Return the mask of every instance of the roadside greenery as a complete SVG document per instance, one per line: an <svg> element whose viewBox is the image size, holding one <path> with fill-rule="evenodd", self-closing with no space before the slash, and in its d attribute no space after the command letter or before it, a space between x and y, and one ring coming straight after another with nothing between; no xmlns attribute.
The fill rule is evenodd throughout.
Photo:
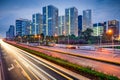
<svg viewBox="0 0 120 80"><path fill-rule="evenodd" d="M12 45L17 47L28 52L38 56L52 62L57 64L65 68L69 69L78 73L89 78L93 80L120 80L116 77L111 75L109 75L99 72L96 71L91 69L90 67L85 67L72 63L69 62L65 60L58 58L53 57L43 53L36 51L26 48L13 44Z"/></svg>
<svg viewBox="0 0 120 80"><path fill-rule="evenodd" d="M113 48L120 49L120 46L117 46Z"/></svg>

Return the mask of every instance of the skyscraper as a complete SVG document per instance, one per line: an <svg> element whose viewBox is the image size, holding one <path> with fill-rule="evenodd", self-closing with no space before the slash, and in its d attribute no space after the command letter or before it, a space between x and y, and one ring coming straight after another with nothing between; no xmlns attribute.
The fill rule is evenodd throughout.
<svg viewBox="0 0 120 80"><path fill-rule="evenodd" d="M27 19L17 19L16 22L16 36L20 36L29 35L30 33L30 25L31 21Z"/></svg>
<svg viewBox="0 0 120 80"><path fill-rule="evenodd" d="M84 31L88 28L92 28L92 19L91 14L92 16L91 11L89 8L88 10L84 10L83 13L83 24L82 31Z"/></svg>
<svg viewBox="0 0 120 80"><path fill-rule="evenodd" d="M22 19L17 19L16 22L16 36L22 36Z"/></svg>
<svg viewBox="0 0 120 80"><path fill-rule="evenodd" d="M79 15L78 18L78 36L80 36L80 34L82 31L82 15Z"/></svg>
<svg viewBox="0 0 120 80"><path fill-rule="evenodd" d="M58 21L58 35L63 35L65 28L65 17L63 16L59 16Z"/></svg>
<svg viewBox="0 0 120 80"><path fill-rule="evenodd" d="M37 14L33 14L32 17L32 34L35 35L43 33L42 32L42 15L39 13L35 13Z"/></svg>
<svg viewBox="0 0 120 80"><path fill-rule="evenodd" d="M78 36L78 12L77 8L73 7L71 8L69 8L65 9L65 26L66 28L65 29L66 35L70 35L75 34L73 35Z"/></svg>
<svg viewBox="0 0 120 80"><path fill-rule="evenodd" d="M48 6L43 7L43 34L47 36L54 36L56 33L58 36L58 9L52 5L48 5Z"/></svg>
<svg viewBox="0 0 120 80"><path fill-rule="evenodd" d="M6 38L12 40L14 39L15 35L15 29L14 25L10 25L10 26L7 32L6 33Z"/></svg>

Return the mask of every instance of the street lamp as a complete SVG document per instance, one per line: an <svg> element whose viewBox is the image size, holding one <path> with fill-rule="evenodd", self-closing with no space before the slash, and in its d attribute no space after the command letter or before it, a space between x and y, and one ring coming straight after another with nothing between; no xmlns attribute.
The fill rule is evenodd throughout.
<svg viewBox="0 0 120 80"><path fill-rule="evenodd" d="M101 48L102 38L102 34L100 34L100 46Z"/></svg>
<svg viewBox="0 0 120 80"><path fill-rule="evenodd" d="M40 40L41 36L40 35L38 36L39 40L39 46L40 44Z"/></svg>
<svg viewBox="0 0 120 80"><path fill-rule="evenodd" d="M35 43L36 41L37 35L35 33L34 37Z"/></svg>
<svg viewBox="0 0 120 80"><path fill-rule="evenodd" d="M112 35L111 40L112 38L112 47L114 51L114 43L113 38L114 40L113 34L113 30L111 29L110 28L107 32L107 34Z"/></svg>
<svg viewBox="0 0 120 80"><path fill-rule="evenodd" d="M55 33L54 37L57 38L59 36Z"/></svg>

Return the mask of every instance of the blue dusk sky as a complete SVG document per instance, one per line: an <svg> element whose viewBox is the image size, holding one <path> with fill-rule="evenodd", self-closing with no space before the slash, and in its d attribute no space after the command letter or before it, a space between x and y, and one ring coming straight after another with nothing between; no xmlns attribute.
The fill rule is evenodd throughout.
<svg viewBox="0 0 120 80"><path fill-rule="evenodd" d="M64 15L65 13L65 8L73 7L73 6L77 8L78 10L78 14L81 15L82 15L82 11L87 9L91 9L92 11L92 23L101 22L105 21L110 20L116 19L120 21L120 0L0 0L0 35L4 36L5 38L5 34L8 29L10 25L15 25L15 20L21 18L30 19L31 21L32 15L32 14L37 13L42 13L42 7L49 5L53 5L57 7L59 10L59 15Z"/></svg>

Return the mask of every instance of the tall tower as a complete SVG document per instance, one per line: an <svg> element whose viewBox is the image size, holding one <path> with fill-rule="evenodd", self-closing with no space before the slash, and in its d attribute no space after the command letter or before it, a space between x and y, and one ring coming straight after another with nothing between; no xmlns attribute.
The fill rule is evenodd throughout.
<svg viewBox="0 0 120 80"><path fill-rule="evenodd" d="M88 28L91 28L92 30L92 19L91 15L92 17L91 10L89 8L88 10L84 10L83 13L83 22L82 26L83 24L82 31L84 31Z"/></svg>
<svg viewBox="0 0 120 80"><path fill-rule="evenodd" d="M35 35L43 33L42 32L42 15L39 13L35 13L37 14L33 14L32 17L32 34Z"/></svg>
<svg viewBox="0 0 120 80"><path fill-rule="evenodd" d="M63 34L65 30L65 16L59 16L58 21L58 35L63 35Z"/></svg>
<svg viewBox="0 0 120 80"><path fill-rule="evenodd" d="M66 28L65 29L66 35L70 35L75 34L73 35L78 36L78 12L77 8L73 7L71 8L69 8L65 9L65 26Z"/></svg>
<svg viewBox="0 0 120 80"><path fill-rule="evenodd" d="M82 31L82 15L79 15L78 18L78 35L79 37Z"/></svg>
<svg viewBox="0 0 120 80"><path fill-rule="evenodd" d="M52 5L48 5L48 6L43 7L43 34L46 36L54 36L56 33L58 36L58 9Z"/></svg>

